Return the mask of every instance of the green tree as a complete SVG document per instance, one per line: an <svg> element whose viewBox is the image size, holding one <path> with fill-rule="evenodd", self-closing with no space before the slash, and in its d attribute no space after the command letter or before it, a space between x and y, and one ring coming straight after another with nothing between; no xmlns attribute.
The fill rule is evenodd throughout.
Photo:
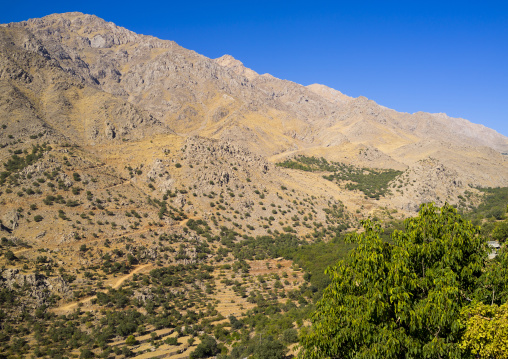
<svg viewBox="0 0 508 359"><path fill-rule="evenodd" d="M135 335L129 335L126 340L126 345L131 346L136 345L138 342L134 336Z"/></svg>
<svg viewBox="0 0 508 359"><path fill-rule="evenodd" d="M301 346L300 357L306 358L461 358L459 343L461 336L460 313L462 308L468 304L474 292L476 283L481 275L486 258L486 240L479 236L479 229L461 218L453 207L445 205L442 209L428 203L420 207L419 216L405 220L405 231L395 231L392 235L393 245L382 241L380 235L382 231L380 225L368 221L364 222L365 233L351 235L349 240L356 242L357 246L346 259L327 269L332 282L325 290L312 317L312 328L302 331L300 341Z"/></svg>
<svg viewBox="0 0 508 359"><path fill-rule="evenodd" d="M5 254L5 258L10 261L13 261L17 259L17 258L14 253L10 250L8 250Z"/></svg>
<svg viewBox="0 0 508 359"><path fill-rule="evenodd" d="M504 242L508 237L508 220L504 220L506 221L498 222L496 225L492 233L492 238L501 242Z"/></svg>
<svg viewBox="0 0 508 359"><path fill-rule="evenodd" d="M498 251L498 255L492 260L487 262L485 269L478 283L474 297L477 301L492 305L495 304L499 305L508 302L508 248L504 246Z"/></svg>
<svg viewBox="0 0 508 359"><path fill-rule="evenodd" d="M488 358L504 359L508 359L508 302L500 306L494 305L487 305L476 302L471 305L464 308L461 314L466 329L461 341L460 347L473 357L479 359Z"/></svg>
<svg viewBox="0 0 508 359"><path fill-rule="evenodd" d="M259 344L255 346L254 351L254 358L259 359L279 359L284 358L288 350L286 348L282 342L269 336L266 338L262 338Z"/></svg>
<svg viewBox="0 0 508 359"><path fill-rule="evenodd" d="M205 336L201 341L193 352L191 352L190 357L191 359L198 358L205 358L214 356L221 352L217 345L217 341L213 337L209 336Z"/></svg>

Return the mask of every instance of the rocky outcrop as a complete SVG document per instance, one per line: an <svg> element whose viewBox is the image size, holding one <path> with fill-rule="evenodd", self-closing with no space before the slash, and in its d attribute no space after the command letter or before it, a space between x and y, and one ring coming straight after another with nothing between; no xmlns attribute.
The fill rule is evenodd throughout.
<svg viewBox="0 0 508 359"><path fill-rule="evenodd" d="M47 299L53 294L58 294L64 297L70 295L70 288L67 282L60 276L51 277L49 278L41 274L34 273L24 274L18 269L6 269L0 272L0 282L3 287L11 290L17 288L23 288L27 291L28 295L25 299L25 303L31 303L33 307L38 307L47 303Z"/></svg>
<svg viewBox="0 0 508 359"><path fill-rule="evenodd" d="M11 131L18 131L28 137L34 134L64 138L76 143L93 146L140 140L154 135L174 133L191 138L197 136L220 140L220 144L212 146L214 151L226 151L228 157L260 162L256 170L266 174L270 167L260 158L309 149L313 153L331 154L342 151L347 146L366 149L356 156L344 155L351 164L386 167L406 168L430 156L438 160L452 171L457 171L465 184L492 186L508 186L508 163L498 151L508 152L508 139L492 130L441 114L418 113L414 114L400 113L382 106L364 97L352 98L336 90L317 84L304 86L266 74L259 75L228 54L213 60L179 46L174 42L137 34L91 15L73 12L0 26L0 78L0 117L13 123ZM235 174L229 169L222 168L214 174L200 174L203 180L229 185ZM151 177L162 191L171 188L173 179L162 173ZM215 155L196 146L197 156ZM251 153L242 159L238 147ZM188 140L197 145L200 140ZM22 119L23 127L16 124Z"/></svg>
<svg viewBox="0 0 508 359"><path fill-rule="evenodd" d="M458 172L449 168L432 157L418 162L409 168L391 182L392 201L400 208L409 212L417 212L421 203L435 202L438 206L442 206L446 202L453 204L458 203L458 197L462 195L467 190L472 189L464 183Z"/></svg>
<svg viewBox="0 0 508 359"><path fill-rule="evenodd" d="M155 159L150 170L148 171L147 176L147 180L152 183L154 183L156 188L160 191L164 193L169 190L171 190L174 184L174 180L171 176L169 172L169 168L170 164L168 161L160 159Z"/></svg>

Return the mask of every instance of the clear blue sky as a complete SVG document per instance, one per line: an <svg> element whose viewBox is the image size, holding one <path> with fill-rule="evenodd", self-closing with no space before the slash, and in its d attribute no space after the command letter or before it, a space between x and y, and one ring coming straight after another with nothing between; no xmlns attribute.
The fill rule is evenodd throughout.
<svg viewBox="0 0 508 359"><path fill-rule="evenodd" d="M508 1L502 1L323 1L178 1L58 1L29 1L3 3L0 13L0 23L23 20L56 12L79 11L96 15L133 31L175 41L181 45L212 58L218 57L227 53L242 61L245 65L260 73L267 73L302 84L321 83L355 97L363 95L382 105L404 112L442 112L488 126L508 137Z"/></svg>

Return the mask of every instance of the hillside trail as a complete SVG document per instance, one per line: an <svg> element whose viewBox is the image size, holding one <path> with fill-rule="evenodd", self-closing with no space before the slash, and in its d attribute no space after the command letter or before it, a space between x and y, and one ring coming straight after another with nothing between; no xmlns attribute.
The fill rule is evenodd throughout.
<svg viewBox="0 0 508 359"><path fill-rule="evenodd" d="M151 262L147 264L141 265L139 266L130 273L118 279L112 287L114 289L116 289L120 287L127 279L129 279L135 274L139 272L145 268L152 266Z"/></svg>
<svg viewBox="0 0 508 359"><path fill-rule="evenodd" d="M272 163L275 163L281 160L294 154L303 151L300 149L296 150L293 150L287 151L271 156L267 158L268 161Z"/></svg>
<svg viewBox="0 0 508 359"><path fill-rule="evenodd" d="M151 231L153 229L145 227L136 231L128 232L112 237L93 239L88 240L85 244L89 244L101 241L105 239L113 240L137 234L143 234ZM190 218L191 219L197 219L200 217L193 216L189 216L189 217L180 221L175 224L175 226L184 226ZM169 226L165 225L167 226L165 226L161 228L166 228Z"/></svg>
<svg viewBox="0 0 508 359"><path fill-rule="evenodd" d="M113 240L121 238L138 234L143 234L148 232L152 229L145 227L135 231L127 232L113 237L101 238L95 238L84 241L83 243L87 244L91 244L96 243L105 239ZM193 219L195 220L200 218L196 216L190 216L189 214L188 218L182 220L175 223L175 226L179 226L183 228L189 219ZM37 250L34 248L23 248L12 252L16 256L22 253L32 250Z"/></svg>
<svg viewBox="0 0 508 359"><path fill-rule="evenodd" d="M17 255L30 250L34 248L25 248L15 251L12 252L14 253L12 254Z"/></svg>
<svg viewBox="0 0 508 359"><path fill-rule="evenodd" d="M57 308L52 309L55 312L63 312L72 310L80 304L84 304L89 302L93 299L97 297L97 295L87 297L78 301L66 304ZM129 279L135 274L148 267L152 266L152 264L148 264L140 265L127 275L123 276L116 281L112 288L115 289L119 288L125 281ZM99 292L105 292L104 290Z"/></svg>
<svg viewBox="0 0 508 359"><path fill-rule="evenodd" d="M111 189L126 185L131 184L131 180L125 180L125 181L114 185L105 187L100 190L103 190Z"/></svg>
<svg viewBox="0 0 508 359"><path fill-rule="evenodd" d="M90 242L94 242L106 239L112 240L121 238L135 235L136 234L142 234L146 233L150 231L150 228L145 227L135 231L127 232L122 234L111 237L102 238L98 239L91 240Z"/></svg>

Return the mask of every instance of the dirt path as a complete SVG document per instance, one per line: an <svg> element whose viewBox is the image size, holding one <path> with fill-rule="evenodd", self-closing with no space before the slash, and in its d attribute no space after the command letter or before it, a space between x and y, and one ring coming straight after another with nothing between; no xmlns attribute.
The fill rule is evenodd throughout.
<svg viewBox="0 0 508 359"><path fill-rule="evenodd" d="M131 184L131 181L130 180L126 180L126 181L119 183L118 184L106 187L105 187L99 190L105 190L115 188L126 185Z"/></svg>
<svg viewBox="0 0 508 359"><path fill-rule="evenodd" d="M275 163L292 155L293 154L300 152L302 152L301 148L297 150L294 150L283 152L279 154L274 155L267 158L269 162Z"/></svg>
<svg viewBox="0 0 508 359"><path fill-rule="evenodd" d="M17 255L30 250L34 248L24 248L16 251L13 251L14 255L16 255L17 257Z"/></svg>
<svg viewBox="0 0 508 359"><path fill-rule="evenodd" d="M120 238L134 235L138 234L142 234L150 231L151 228L147 228L145 227L135 231L129 232L111 237L109 237L93 240L90 242L96 242L98 241L107 239L112 240Z"/></svg>
<svg viewBox="0 0 508 359"><path fill-rule="evenodd" d="M98 296L94 295L80 300L75 302L69 303L57 308L52 309L55 312L64 312L72 310L80 304L84 304L89 302ZM125 281L129 279L135 274L148 267L152 266L152 264L145 264L137 267L130 273L118 279L112 287L114 289L119 288Z"/></svg>
<svg viewBox="0 0 508 359"><path fill-rule="evenodd" d="M139 266L130 273L118 279L114 285L111 287L114 289L116 289L120 287L126 280L130 278L135 274L139 272L145 268L152 266L152 264L145 264Z"/></svg>
<svg viewBox="0 0 508 359"><path fill-rule="evenodd" d="M144 227L144 228L137 230L138 231L127 232L123 234L117 235L113 237L95 238L87 239L83 241L74 243L77 245L78 244L88 244L86 245L97 243L103 241L107 239L112 240L118 239L124 237L126 237L137 234L141 234L146 233L150 231L150 228L148 228Z"/></svg>

